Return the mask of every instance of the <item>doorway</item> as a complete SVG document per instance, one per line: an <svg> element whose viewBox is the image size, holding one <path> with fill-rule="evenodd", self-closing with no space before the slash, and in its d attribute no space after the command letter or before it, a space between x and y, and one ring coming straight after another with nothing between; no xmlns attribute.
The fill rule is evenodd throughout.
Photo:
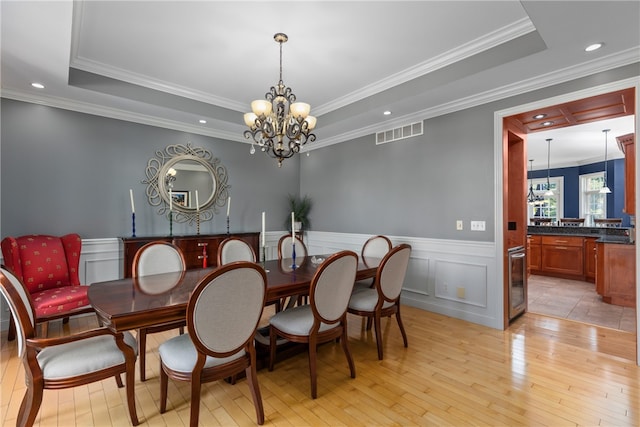
<svg viewBox="0 0 640 427"><path fill-rule="evenodd" d="M512 108L495 113L495 130L496 176L496 195L497 199L496 222L496 239L497 259L499 263L498 271L502 272L503 278L506 278L506 268L505 261L508 248L507 242L512 226L509 220L509 201L508 190L515 191L521 191L513 188L509 179L509 156L507 148L508 140L505 119L524 114L550 106L575 102L588 98L626 89L632 88L635 94L639 93L640 83L636 77L572 93ZM639 298L638 289L640 269L636 269L636 307ZM504 314L508 312L508 295L505 291L503 298ZM636 345L637 363L640 364L640 346L636 335ZM508 316L505 315L504 328L508 327ZM526 238L526 227L519 232ZM523 177L526 177L526 166L521 171ZM633 104L634 110L638 102L637 96L636 96ZM636 265L638 265L639 251L636 251ZM640 322L636 315L636 332ZM638 118L636 114L635 125L638 129ZM638 157L635 160L636 170L638 170ZM636 197L636 212L638 209L638 201ZM507 280L503 282L506 290ZM520 160L525 161L525 156ZM523 194L527 194L523 188Z"/></svg>

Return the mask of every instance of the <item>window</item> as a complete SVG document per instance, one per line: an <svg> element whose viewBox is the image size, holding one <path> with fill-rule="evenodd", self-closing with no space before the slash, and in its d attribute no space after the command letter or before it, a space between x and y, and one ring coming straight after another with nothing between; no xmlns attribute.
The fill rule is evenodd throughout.
<svg viewBox="0 0 640 427"><path fill-rule="evenodd" d="M606 218L606 194L599 193L600 189L604 186L604 172L598 172L580 176L580 217L586 217L590 215L594 218Z"/></svg>
<svg viewBox="0 0 640 427"><path fill-rule="evenodd" d="M547 219L550 221L558 222L563 216L563 197L564 177L553 177L549 179L550 187L554 194L551 196L544 195L547 190L547 178L535 179L531 180L535 194L540 196L542 200L532 205L528 205L528 215L529 219Z"/></svg>

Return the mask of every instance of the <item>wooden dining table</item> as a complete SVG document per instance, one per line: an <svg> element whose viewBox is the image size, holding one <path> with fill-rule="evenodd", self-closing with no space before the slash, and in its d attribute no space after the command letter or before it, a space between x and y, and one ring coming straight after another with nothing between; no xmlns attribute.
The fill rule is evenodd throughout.
<svg viewBox="0 0 640 427"><path fill-rule="evenodd" d="M217 267L201 269L190 269L186 271L92 283L88 291L88 298L102 324L115 332L154 326L171 321L185 319L188 300L193 290L201 279ZM259 264L265 269L267 277L267 290L266 299L267 303L278 301L283 298L308 294L311 281L317 269L329 255L315 255L296 259L296 268L292 268L293 259L271 260ZM371 257L359 258L356 280L375 277L380 258Z"/></svg>

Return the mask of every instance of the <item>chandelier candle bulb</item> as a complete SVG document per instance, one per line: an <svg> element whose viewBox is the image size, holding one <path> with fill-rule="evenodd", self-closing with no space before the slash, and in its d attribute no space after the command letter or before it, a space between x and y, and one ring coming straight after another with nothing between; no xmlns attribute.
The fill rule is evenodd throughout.
<svg viewBox="0 0 640 427"><path fill-rule="evenodd" d="M132 213L135 213L134 201L133 192L133 191L134 190L130 189L130 195L131 207Z"/></svg>

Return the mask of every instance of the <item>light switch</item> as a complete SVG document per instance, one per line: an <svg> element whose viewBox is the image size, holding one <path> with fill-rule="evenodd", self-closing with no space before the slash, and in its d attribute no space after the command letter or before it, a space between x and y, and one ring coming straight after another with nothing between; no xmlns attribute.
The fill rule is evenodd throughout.
<svg viewBox="0 0 640 427"><path fill-rule="evenodd" d="M461 220L457 220L456 223L456 229L459 230L463 230L463 221Z"/></svg>

